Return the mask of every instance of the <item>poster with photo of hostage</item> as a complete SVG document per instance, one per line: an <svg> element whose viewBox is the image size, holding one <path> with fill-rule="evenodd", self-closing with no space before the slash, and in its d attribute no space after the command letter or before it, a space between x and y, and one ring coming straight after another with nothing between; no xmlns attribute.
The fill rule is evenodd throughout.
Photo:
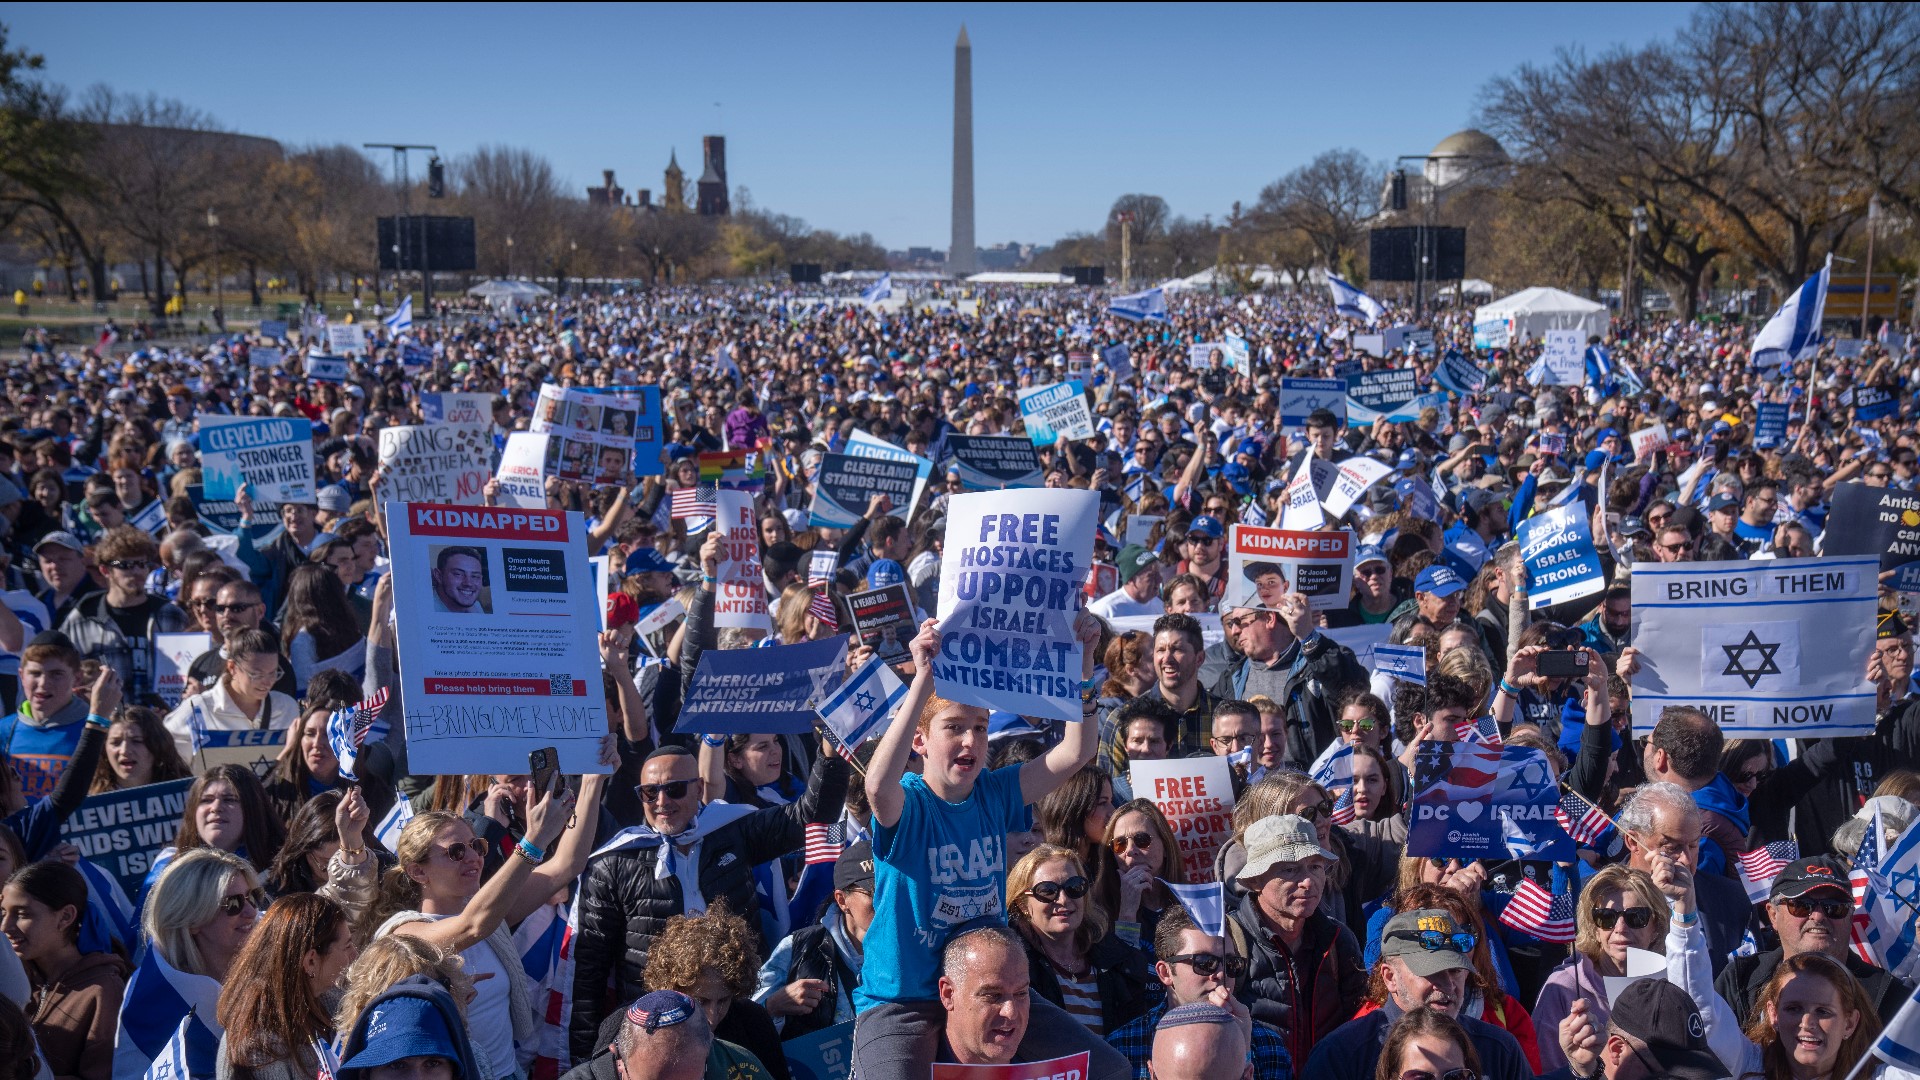
<svg viewBox="0 0 1920 1080"><path fill-rule="evenodd" d="M1304 596L1312 609L1323 610L1346 607L1351 589L1351 531L1294 531L1235 524L1228 531L1228 580L1222 610L1238 607L1278 610L1280 599L1291 592Z"/></svg>
<svg viewBox="0 0 1920 1080"><path fill-rule="evenodd" d="M385 505L393 554L394 591L410 765L427 773L525 773L531 750L557 747L562 772L602 772L596 749L607 728L595 635L598 609L584 543L582 515L548 510L389 502Z"/></svg>
<svg viewBox="0 0 1920 1080"><path fill-rule="evenodd" d="M624 483L632 465L637 421L643 402L636 394L563 389L552 384L542 385L529 429L534 433L551 435L550 446L555 446L552 475L564 480L606 484Z"/></svg>

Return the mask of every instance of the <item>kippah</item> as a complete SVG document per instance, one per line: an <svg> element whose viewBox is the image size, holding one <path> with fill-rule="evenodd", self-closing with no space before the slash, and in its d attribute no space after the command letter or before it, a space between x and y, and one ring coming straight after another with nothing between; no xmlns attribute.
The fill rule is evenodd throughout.
<svg viewBox="0 0 1920 1080"><path fill-rule="evenodd" d="M661 758L671 757L692 756L692 751L686 747L676 744L665 744L658 747L647 755L644 761L649 761Z"/></svg>
<svg viewBox="0 0 1920 1080"><path fill-rule="evenodd" d="M1209 1002L1195 1002L1175 1007L1164 1013L1158 1025L1160 1031L1194 1024L1225 1025L1234 1023L1234 1016L1225 1009Z"/></svg>
<svg viewBox="0 0 1920 1080"><path fill-rule="evenodd" d="M657 990L642 996L629 1008L626 1017L628 1022L650 1034L662 1028L675 1026L691 1018L694 1006L691 1000L684 995L670 990Z"/></svg>

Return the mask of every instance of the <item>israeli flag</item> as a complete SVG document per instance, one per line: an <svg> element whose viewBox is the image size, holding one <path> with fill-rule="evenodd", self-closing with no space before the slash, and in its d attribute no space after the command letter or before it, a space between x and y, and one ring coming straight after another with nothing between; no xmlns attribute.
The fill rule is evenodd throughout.
<svg viewBox="0 0 1920 1080"><path fill-rule="evenodd" d="M1362 291L1335 274L1328 272L1326 278L1336 312L1342 315L1364 321L1370 326L1377 324L1386 314L1385 307Z"/></svg>
<svg viewBox="0 0 1920 1080"><path fill-rule="evenodd" d="M881 727L906 693L906 687L877 654L815 708L843 747L852 752Z"/></svg>
<svg viewBox="0 0 1920 1080"><path fill-rule="evenodd" d="M1920 1071L1920 996L1909 998L1871 1046L1870 1054L1905 1070Z"/></svg>
<svg viewBox="0 0 1920 1080"><path fill-rule="evenodd" d="M892 294L891 273L883 275L871 285L862 291L861 296L862 300L868 303L873 303L891 298Z"/></svg>
<svg viewBox="0 0 1920 1080"><path fill-rule="evenodd" d="M185 1080L189 1077L207 1077L215 1074L218 1043L223 1032L216 1017L220 984L211 978L186 973L174 968L150 945L125 990L115 1045L113 1075L116 1080Z"/></svg>
<svg viewBox="0 0 1920 1080"><path fill-rule="evenodd" d="M1163 289L1156 287L1142 292L1115 297L1109 303L1107 314L1131 321L1155 321L1164 323L1170 321Z"/></svg>
<svg viewBox="0 0 1920 1080"><path fill-rule="evenodd" d="M1375 672L1389 675L1398 680L1421 686L1426 686L1426 652L1420 646L1379 644L1374 647Z"/></svg>
<svg viewBox="0 0 1920 1080"><path fill-rule="evenodd" d="M160 1054L153 1061L145 1074L144 1080L192 1080L193 1075L188 1059L188 1042L194 1021L190 1014L182 1020L174 1035Z"/></svg>
<svg viewBox="0 0 1920 1080"><path fill-rule="evenodd" d="M1123 342L1100 349L1100 355L1116 381L1124 381L1132 376L1133 370L1129 346Z"/></svg>
<svg viewBox="0 0 1920 1080"><path fill-rule="evenodd" d="M1813 354L1823 341L1820 330L1831 272L1831 255L1823 268L1791 295L1768 321L1753 341L1751 363L1754 368L1776 367L1797 362Z"/></svg>
<svg viewBox="0 0 1920 1080"><path fill-rule="evenodd" d="M135 923L133 906L115 877L91 861L83 858L76 864L88 884L88 906L80 927L79 945L83 954L109 951L116 941L129 955L136 952L140 942Z"/></svg>
<svg viewBox="0 0 1920 1080"><path fill-rule="evenodd" d="M1354 778L1353 769L1354 751L1352 745L1342 741L1337 741L1329 745L1309 768L1309 774L1313 780L1330 793L1344 787L1351 786Z"/></svg>
<svg viewBox="0 0 1920 1080"><path fill-rule="evenodd" d="M376 827L374 836L388 852L395 851L400 834L405 826L415 815L410 801L405 796L397 799L393 806Z"/></svg>
<svg viewBox="0 0 1920 1080"><path fill-rule="evenodd" d="M413 326L413 311L411 293L403 297L399 305L393 313L385 318L384 322L389 334L394 335L410 332Z"/></svg>
<svg viewBox="0 0 1920 1080"><path fill-rule="evenodd" d="M1908 828L1878 864L1867 873L1875 901L1869 913L1879 949L1887 970L1901 979L1911 978L1916 968L1920 968L1920 947L1916 947L1916 930L1920 925L1920 828Z"/></svg>
<svg viewBox="0 0 1920 1080"><path fill-rule="evenodd" d="M1186 911L1197 930L1211 937L1223 937L1225 933L1224 925L1225 909L1222 885L1219 881L1194 884L1177 884L1160 879L1162 884L1172 893Z"/></svg>

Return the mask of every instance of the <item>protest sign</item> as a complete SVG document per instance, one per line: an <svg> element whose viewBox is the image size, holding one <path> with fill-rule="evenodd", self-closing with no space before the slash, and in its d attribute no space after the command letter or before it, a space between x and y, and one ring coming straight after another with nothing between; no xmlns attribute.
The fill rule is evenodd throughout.
<svg viewBox="0 0 1920 1080"><path fill-rule="evenodd" d="M326 329L326 337L329 353L341 355L364 355L366 351L366 328L361 324L329 324Z"/></svg>
<svg viewBox="0 0 1920 1080"><path fill-rule="evenodd" d="M303 417L240 417L207 415L200 418L199 443L203 486L210 499L235 499L240 484L246 484L257 508L270 509L283 503L312 504L317 499L311 423Z"/></svg>
<svg viewBox="0 0 1920 1080"><path fill-rule="evenodd" d="M932 461L856 428L848 438L845 453L857 458L911 464L915 467L914 480L907 498L903 501L899 498L894 499L895 516L910 521L917 508L923 491L932 471ZM859 504L864 510L864 499Z"/></svg>
<svg viewBox="0 0 1920 1080"><path fill-rule="evenodd" d="M1632 577L1632 639L1642 662L1632 681L1633 720L1637 731L1650 731L1666 705L1696 707L1717 722L1728 737L1821 737L1870 733L1875 727L1876 689L1866 678L1866 665L1874 646L1879 558L1870 554L1818 558L1664 564L1636 563Z"/></svg>
<svg viewBox="0 0 1920 1080"><path fill-rule="evenodd" d="M823 456L815 478L815 490L809 513L809 525L843 529L850 528L860 521L873 494L886 494L904 517L910 510L916 485L917 468L914 464L848 454L829 453Z"/></svg>
<svg viewBox="0 0 1920 1080"><path fill-rule="evenodd" d="M1084 385L1076 379L1065 382L1019 390L1018 402L1030 442L1036 446L1051 446L1061 440L1082 440L1091 438L1095 430L1091 413L1085 397Z"/></svg>
<svg viewBox="0 0 1920 1080"><path fill-rule="evenodd" d="M1520 523L1516 533L1528 581L1528 603L1531 611L1602 592L1606 586L1606 576L1595 547L1584 505L1576 503L1545 510Z"/></svg>
<svg viewBox="0 0 1920 1080"><path fill-rule="evenodd" d="M1436 384L1462 397L1466 397L1479 392L1485 384L1487 372L1474 360L1457 350L1448 349L1434 369L1434 380Z"/></svg>
<svg viewBox="0 0 1920 1080"><path fill-rule="evenodd" d="M595 596L580 513L539 509L482 508L386 502L409 764L423 774L523 773L530 750L556 746L563 773L597 773L599 738L608 730L595 634L601 598Z"/></svg>
<svg viewBox="0 0 1920 1080"><path fill-rule="evenodd" d="M546 490L547 459L554 442L549 435L524 432L508 433L496 478L500 483L499 498L502 505L523 508L543 508L547 505Z"/></svg>
<svg viewBox="0 0 1920 1080"><path fill-rule="evenodd" d="M1895 393L1877 386L1861 385L1851 390L1854 419L1858 421L1874 421L1902 415L1901 402Z"/></svg>
<svg viewBox="0 0 1920 1080"><path fill-rule="evenodd" d="M637 477L664 475L666 464L665 456L666 430L660 389L656 386L629 387L624 391L636 405L633 423L633 451L632 458L633 474Z"/></svg>
<svg viewBox="0 0 1920 1080"><path fill-rule="evenodd" d="M703 651L693 678L689 681L675 730L704 734L797 733L812 732L818 718L815 709L843 679L848 638L837 636L817 641L761 648Z"/></svg>
<svg viewBox="0 0 1920 1080"><path fill-rule="evenodd" d="M434 356L433 349L408 342L401 344L399 349L401 364L406 371L417 373L432 366Z"/></svg>
<svg viewBox="0 0 1920 1080"><path fill-rule="evenodd" d="M1165 520L1163 515L1132 514L1127 516L1123 541L1123 545L1139 545L1149 547L1153 529Z"/></svg>
<svg viewBox="0 0 1920 1080"><path fill-rule="evenodd" d="M492 425L492 402L497 399L492 394L480 392L428 392L419 395L423 421L428 424L459 424Z"/></svg>
<svg viewBox="0 0 1920 1080"><path fill-rule="evenodd" d="M636 635L643 639L667 627L675 620L686 614L685 607L679 599L670 597L646 612L636 623Z"/></svg>
<svg viewBox="0 0 1920 1080"><path fill-rule="evenodd" d="M898 583L877 588L848 594L845 599L853 622L853 633L861 643L873 648L889 664L904 663L908 658L908 644L917 632L911 600L905 584Z"/></svg>
<svg viewBox="0 0 1920 1080"><path fill-rule="evenodd" d="M531 432L553 434L558 445L557 454L550 452L550 473L562 479L605 484L622 483L633 461L636 419L642 405L636 395L625 392L562 389L552 384L542 384L530 426Z"/></svg>
<svg viewBox="0 0 1920 1080"><path fill-rule="evenodd" d="M1299 465L1283 492L1280 525L1283 529L1299 531L1316 530L1325 525L1325 516L1321 506L1317 482L1320 472L1316 467L1320 462L1309 449L1303 456ZM1333 476L1338 474L1328 462L1329 489Z"/></svg>
<svg viewBox="0 0 1920 1080"><path fill-rule="evenodd" d="M307 356L303 366L304 374L309 381L343 383L346 378L348 370L348 359L338 356L316 354Z"/></svg>
<svg viewBox="0 0 1920 1080"><path fill-rule="evenodd" d="M225 535L234 533L239 527L240 513L237 503L232 499L213 499L207 496L202 483L187 486L187 493L201 522L217 533Z"/></svg>
<svg viewBox="0 0 1920 1080"><path fill-rule="evenodd" d="M155 660L154 690L170 708L177 706L185 694L188 671L195 659L211 649L211 634L204 632L185 632L181 633L156 633L153 637Z"/></svg>
<svg viewBox="0 0 1920 1080"><path fill-rule="evenodd" d="M1773 449L1785 444L1790 406L1785 402L1776 403L1764 402L1758 404L1753 437L1753 446L1758 449Z"/></svg>
<svg viewBox="0 0 1920 1080"><path fill-rule="evenodd" d="M1196 342L1189 345L1188 367L1198 370L1212 369L1220 365L1226 356L1226 346L1220 342Z"/></svg>
<svg viewBox="0 0 1920 1080"><path fill-rule="evenodd" d="M1507 349L1511 342L1511 323L1503 318L1474 322L1472 334L1473 346L1478 349Z"/></svg>
<svg viewBox="0 0 1920 1080"><path fill-rule="evenodd" d="M1361 371L1345 376L1347 423L1349 427L1366 426L1381 418L1394 423L1415 421L1424 407L1445 407L1445 393L1422 394L1416 370L1409 368L1377 371Z"/></svg>
<svg viewBox="0 0 1920 1080"><path fill-rule="evenodd" d="M931 1080L1088 1080L1090 1053L1083 1051L1073 1055L1040 1062L997 1065L933 1064Z"/></svg>
<svg viewBox="0 0 1920 1080"><path fill-rule="evenodd" d="M485 426L469 425L390 426L379 431L378 456L382 471L380 497L385 501L478 505L484 497L484 489L491 476L491 434Z"/></svg>
<svg viewBox="0 0 1920 1080"><path fill-rule="evenodd" d="M197 747L191 756L191 765L196 773L204 773L213 768L224 765L237 765L247 768L264 782L270 780L278 760L286 745L287 733L286 729L196 730L194 736Z"/></svg>
<svg viewBox="0 0 1920 1080"><path fill-rule="evenodd" d="M1667 428L1663 423L1656 423L1650 427L1632 432L1629 437L1636 461L1644 460L1669 445L1671 438Z"/></svg>
<svg viewBox="0 0 1920 1080"><path fill-rule="evenodd" d="M1280 379L1279 422L1282 427L1291 428L1305 426L1309 414L1318 409L1328 409L1345 424L1347 384L1345 379L1284 378Z"/></svg>
<svg viewBox="0 0 1920 1080"><path fill-rule="evenodd" d="M1837 485L1832 495L1822 549L1825 555L1877 555L1883 582L1904 592L1920 592L1920 495L1890 487L1876 488L1857 481Z"/></svg>
<svg viewBox="0 0 1920 1080"><path fill-rule="evenodd" d="M89 795L60 827L60 838L79 849L82 856L113 875L128 897L136 896L159 852L173 845L184 812L186 797L194 777Z"/></svg>
<svg viewBox="0 0 1920 1080"><path fill-rule="evenodd" d="M1224 336L1223 346L1227 362L1236 373L1249 378L1252 374L1251 352L1248 342L1238 333L1228 331Z"/></svg>
<svg viewBox="0 0 1920 1080"><path fill-rule="evenodd" d="M284 340L288 334L288 323L284 320L261 320L258 324L256 329L260 337L269 340Z"/></svg>
<svg viewBox="0 0 1920 1080"><path fill-rule="evenodd" d="M724 489L716 493L716 527L720 530L721 547L714 613L714 626L772 630L762 572L754 512L752 492Z"/></svg>
<svg viewBox="0 0 1920 1080"><path fill-rule="evenodd" d="M1346 607L1351 589L1351 533L1347 531L1293 531L1236 524L1228 529L1228 576L1222 611L1238 607L1277 610L1281 598L1292 592L1306 597L1311 608L1320 610Z"/></svg>
<svg viewBox="0 0 1920 1080"><path fill-rule="evenodd" d="M1545 330L1542 335L1543 349L1536 369L1540 376L1538 383L1544 385L1580 386L1585 382L1584 347L1581 332L1577 330Z"/></svg>
<svg viewBox="0 0 1920 1080"><path fill-rule="evenodd" d="M1043 478L1034 445L1029 439L1006 436L966 436L948 435L946 446L952 457L952 468L959 474L966 489L973 491L1042 486Z"/></svg>
<svg viewBox="0 0 1920 1080"><path fill-rule="evenodd" d="M1559 801L1558 781L1543 750L1524 747L1495 748L1475 743L1421 741L1416 753L1410 823L1405 849L1408 856L1461 859L1571 861L1574 846L1553 815Z"/></svg>
<svg viewBox="0 0 1920 1080"><path fill-rule="evenodd" d="M852 1065L854 1020L848 1021L784 1041L780 1047L793 1080L847 1080Z"/></svg>
<svg viewBox="0 0 1920 1080"><path fill-rule="evenodd" d="M1072 722L1080 721L1079 683L1083 675L1082 646L1073 633L1098 522L1099 494L1092 491L1039 489L957 495L949 499L947 541L943 551L938 604L941 644L934 666L939 694L955 702Z"/></svg>
<svg viewBox="0 0 1920 1080"><path fill-rule="evenodd" d="M1834 357L1841 359L1854 359L1862 355L1865 343L1862 339L1852 338L1843 338L1833 341Z"/></svg>
<svg viewBox="0 0 1920 1080"><path fill-rule="evenodd" d="M247 358L251 369L258 371L269 371L279 368L285 359L286 349L276 346L255 345L249 349Z"/></svg>
<svg viewBox="0 0 1920 1080"><path fill-rule="evenodd" d="M1371 457L1357 456L1335 464L1336 471L1332 488L1321 502L1328 517L1339 519L1366 490L1393 472L1392 466Z"/></svg>
<svg viewBox="0 0 1920 1080"><path fill-rule="evenodd" d="M1150 798L1161 811L1172 828L1188 882L1215 881L1214 866L1219 847L1232 835L1234 798L1229 761L1221 755L1131 762L1129 783L1136 797Z"/></svg>
<svg viewBox="0 0 1920 1080"><path fill-rule="evenodd" d="M1411 328L1406 326L1393 326L1382 329L1379 333L1355 335L1352 340L1354 347L1376 357L1384 357L1398 350L1407 342Z"/></svg>
<svg viewBox="0 0 1920 1080"><path fill-rule="evenodd" d="M1131 377L1133 370L1129 346L1123 342L1100 349L1100 356L1115 381L1124 381Z"/></svg>
<svg viewBox="0 0 1920 1080"><path fill-rule="evenodd" d="M1406 342L1406 348L1411 352L1416 352L1426 355L1431 355L1435 345L1435 339L1434 332L1430 329L1423 329L1415 328L1409 330Z"/></svg>

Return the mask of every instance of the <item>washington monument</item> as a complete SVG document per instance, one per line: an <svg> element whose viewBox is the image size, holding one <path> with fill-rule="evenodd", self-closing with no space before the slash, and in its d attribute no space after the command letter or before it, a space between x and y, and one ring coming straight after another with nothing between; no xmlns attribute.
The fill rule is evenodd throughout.
<svg viewBox="0 0 1920 1080"><path fill-rule="evenodd" d="M974 215L971 66L970 42L963 23L955 46L954 77L952 231L947 266L950 273L964 275L977 272Z"/></svg>

